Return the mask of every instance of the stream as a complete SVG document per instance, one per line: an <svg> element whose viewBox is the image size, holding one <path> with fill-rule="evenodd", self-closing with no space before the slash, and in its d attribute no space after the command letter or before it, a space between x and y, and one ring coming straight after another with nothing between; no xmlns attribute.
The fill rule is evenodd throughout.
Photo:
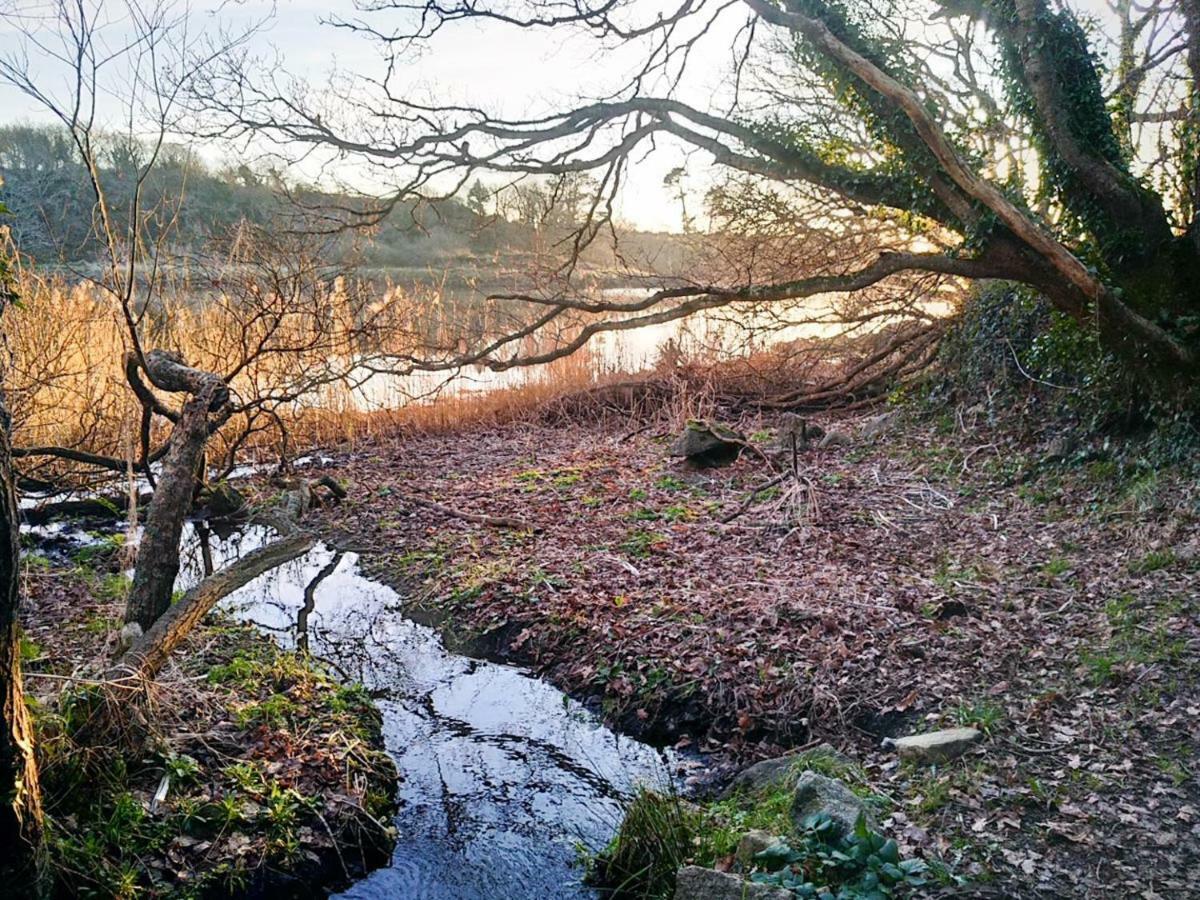
<svg viewBox="0 0 1200 900"><path fill-rule="evenodd" d="M305 556L258 578L222 602L227 612L266 631L285 646L305 648L369 690L382 713L385 743L399 773L398 841L390 863L352 886L339 897L402 900L537 900L597 896L581 883L580 850L597 851L616 833L624 801L639 783L664 786L679 761L665 753L612 732L584 707L526 671L448 652L436 630L406 618L401 595L361 574L357 556L319 544ZM262 544L269 534L263 529L250 528L222 539L209 538L212 563L217 568ZM188 527L178 588L187 588L204 575L196 530Z"/></svg>

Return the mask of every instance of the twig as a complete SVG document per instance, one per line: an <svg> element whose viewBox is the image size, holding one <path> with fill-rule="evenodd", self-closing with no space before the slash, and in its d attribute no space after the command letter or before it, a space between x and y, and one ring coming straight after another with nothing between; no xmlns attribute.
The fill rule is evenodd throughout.
<svg viewBox="0 0 1200 900"><path fill-rule="evenodd" d="M728 524L743 514L751 507L762 492L778 485L790 476L792 472L787 471L752 489L737 509L723 517L719 520L721 524Z"/></svg>
<svg viewBox="0 0 1200 900"><path fill-rule="evenodd" d="M540 532L542 528L519 518L504 516L499 517L462 511L428 499L408 494L399 494L400 499L404 502L432 509L443 514L470 522L487 526L521 531Z"/></svg>

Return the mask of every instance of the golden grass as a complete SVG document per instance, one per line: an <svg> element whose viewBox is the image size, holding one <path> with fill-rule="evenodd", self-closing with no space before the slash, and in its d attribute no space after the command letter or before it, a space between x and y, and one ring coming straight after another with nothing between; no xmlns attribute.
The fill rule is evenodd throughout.
<svg viewBox="0 0 1200 900"><path fill-rule="evenodd" d="M406 297L392 287L366 300L336 286L324 294L283 300L190 294L162 300L142 324L145 345L176 350L192 365L224 374L234 371L231 383L237 400L259 405L234 417L212 440L209 461L216 469L235 452L239 459L264 458L378 438L386 434L454 429L470 423L501 423L525 416L552 400L620 376L598 374L599 362L587 348L536 369L515 369L498 388L481 389L474 379L427 374L398 379L383 408L364 412L359 373L347 361L384 350L410 352L436 324L428 310L440 304L438 296ZM128 461L139 458L141 409L126 381L123 360L132 347L117 301L98 286L23 272L20 287L22 303L0 322L10 355L5 381L13 422L15 447L69 447ZM46 457L23 458L21 470L38 477L85 477L87 467ZM151 444L165 441L170 423L157 419Z"/></svg>

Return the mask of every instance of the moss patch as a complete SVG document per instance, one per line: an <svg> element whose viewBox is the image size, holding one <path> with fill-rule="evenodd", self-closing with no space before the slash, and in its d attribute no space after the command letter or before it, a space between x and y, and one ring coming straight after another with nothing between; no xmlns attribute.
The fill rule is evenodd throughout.
<svg viewBox="0 0 1200 900"><path fill-rule="evenodd" d="M383 750L380 715L362 688L344 685L316 659L284 650L255 628L217 619L198 627L146 698L122 703L116 739L99 742L87 736L105 689L83 679L105 667L112 631L92 624L119 622L118 607L88 579L65 572L42 579L26 625L41 646L42 657L68 661L79 681L39 679L35 666L30 677L47 814L50 862L56 878L55 896L121 898L277 897L314 896L343 886L386 860L394 839L388 824L394 809L396 769Z"/></svg>

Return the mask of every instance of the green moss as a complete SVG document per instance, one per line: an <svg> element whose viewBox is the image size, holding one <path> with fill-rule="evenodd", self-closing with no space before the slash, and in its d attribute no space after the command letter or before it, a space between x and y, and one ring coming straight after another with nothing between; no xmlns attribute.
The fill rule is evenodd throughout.
<svg viewBox="0 0 1200 900"><path fill-rule="evenodd" d="M348 816L318 818L328 798L304 793L290 768L277 776L269 758L239 758L226 739L221 753L205 757L203 766L193 755L141 740L123 748L118 741L96 746L80 738L105 699L99 688L85 687L63 695L57 706L38 709L39 754L48 809L48 852L63 896L118 898L188 898L226 894L296 863L315 847L312 836L332 827L348 853L385 852L388 836ZM373 821L387 821L393 806L390 792L395 768L382 752L379 715L362 687L342 685L317 661L284 650L249 627L225 624L209 628L205 654L181 661L189 681L201 670L208 704L224 704L236 723L254 733L243 741L246 753L278 752L285 747L307 766L330 765L330 774L305 783L325 786L325 777L344 778L346 794L366 783L362 805ZM165 775L171 789L153 814L147 802Z"/></svg>
<svg viewBox="0 0 1200 900"><path fill-rule="evenodd" d="M98 579L95 585L95 592L98 599L109 601L122 601L127 599L132 582L124 573L109 573Z"/></svg>

